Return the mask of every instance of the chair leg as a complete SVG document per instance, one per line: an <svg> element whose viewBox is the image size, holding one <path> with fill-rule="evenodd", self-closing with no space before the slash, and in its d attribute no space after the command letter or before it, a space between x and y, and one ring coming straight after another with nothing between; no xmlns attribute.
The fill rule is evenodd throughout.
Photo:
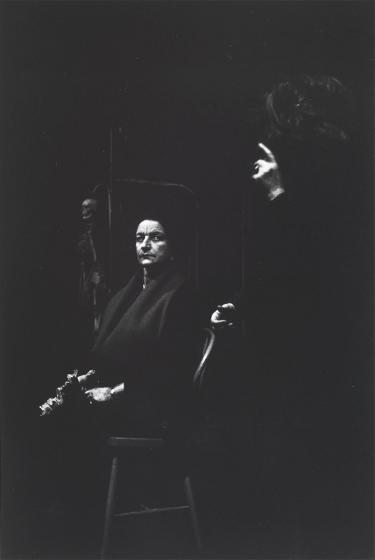
<svg viewBox="0 0 375 560"><path fill-rule="evenodd" d="M199 527L197 515L195 504L190 477L186 476L184 480L185 495L188 504L190 508L192 525L195 540L198 551L200 552L202 549L201 539Z"/></svg>
<svg viewBox="0 0 375 560"><path fill-rule="evenodd" d="M108 543L113 513L115 498L115 494L117 482L118 466L118 457L114 455L112 462L109 484L107 498L105 514L103 536L100 559L104 560L106 558L107 554Z"/></svg>

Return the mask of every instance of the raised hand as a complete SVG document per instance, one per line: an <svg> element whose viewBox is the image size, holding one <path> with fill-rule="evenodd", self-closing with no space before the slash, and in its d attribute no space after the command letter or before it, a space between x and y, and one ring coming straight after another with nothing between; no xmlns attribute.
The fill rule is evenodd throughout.
<svg viewBox="0 0 375 560"><path fill-rule="evenodd" d="M264 159L258 159L253 165L255 172L251 177L256 181L262 183L265 188L267 196L271 201L281 194L285 192L278 163L274 155L270 149L262 143L258 143L258 147L264 152Z"/></svg>

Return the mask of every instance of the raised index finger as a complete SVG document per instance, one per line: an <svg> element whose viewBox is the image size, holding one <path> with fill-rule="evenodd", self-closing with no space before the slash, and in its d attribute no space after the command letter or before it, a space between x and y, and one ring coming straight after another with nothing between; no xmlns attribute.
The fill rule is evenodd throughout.
<svg viewBox="0 0 375 560"><path fill-rule="evenodd" d="M261 142L257 145L262 149L269 160L271 162L276 162L275 156L274 155L270 149L262 143Z"/></svg>

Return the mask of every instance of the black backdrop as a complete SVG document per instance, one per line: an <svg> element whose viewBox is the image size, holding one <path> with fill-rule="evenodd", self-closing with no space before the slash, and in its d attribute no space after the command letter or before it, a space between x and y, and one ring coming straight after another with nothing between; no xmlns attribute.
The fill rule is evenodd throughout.
<svg viewBox="0 0 375 560"><path fill-rule="evenodd" d="M210 306L234 291L241 283L241 236L239 232L243 194L248 184L248 167L260 135L262 93L282 76L299 71L335 74L352 89L357 104L367 208L372 209L373 42L373 11L371 2L132 2L1 2L2 223L3 273L2 286L2 338L4 423L3 436L2 500L4 557L33 557L44 554L35 536L35 526L46 520L36 496L43 492L41 479L49 459L48 443L38 432L36 405L43 401L60 381L64 371L74 363L75 331L72 295L75 289L73 265L80 202L90 186L109 181L109 129L115 130L114 176L177 182L191 187L200 203L201 287ZM370 556L371 536L353 531L347 542L331 546L339 554ZM369 271L372 265L372 226L369 218L367 228ZM359 492L371 496L371 476L368 471ZM363 380L364 391L372 396L370 364ZM372 398L363 412L371 433ZM367 332L372 318L370 290ZM57 554L58 545L52 545L47 554ZM48 507L48 490L44 490L44 506ZM367 526L365 516L358 525ZM230 554L238 551L233 543Z"/></svg>

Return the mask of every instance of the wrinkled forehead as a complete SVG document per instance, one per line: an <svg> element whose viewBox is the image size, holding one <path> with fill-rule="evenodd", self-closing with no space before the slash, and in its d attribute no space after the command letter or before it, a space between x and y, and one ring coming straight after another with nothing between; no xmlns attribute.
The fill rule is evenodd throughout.
<svg viewBox="0 0 375 560"><path fill-rule="evenodd" d="M157 221L153 220L143 220L138 226L136 233L137 235L140 234L148 235L152 233L160 233L165 235L165 231L161 223Z"/></svg>

